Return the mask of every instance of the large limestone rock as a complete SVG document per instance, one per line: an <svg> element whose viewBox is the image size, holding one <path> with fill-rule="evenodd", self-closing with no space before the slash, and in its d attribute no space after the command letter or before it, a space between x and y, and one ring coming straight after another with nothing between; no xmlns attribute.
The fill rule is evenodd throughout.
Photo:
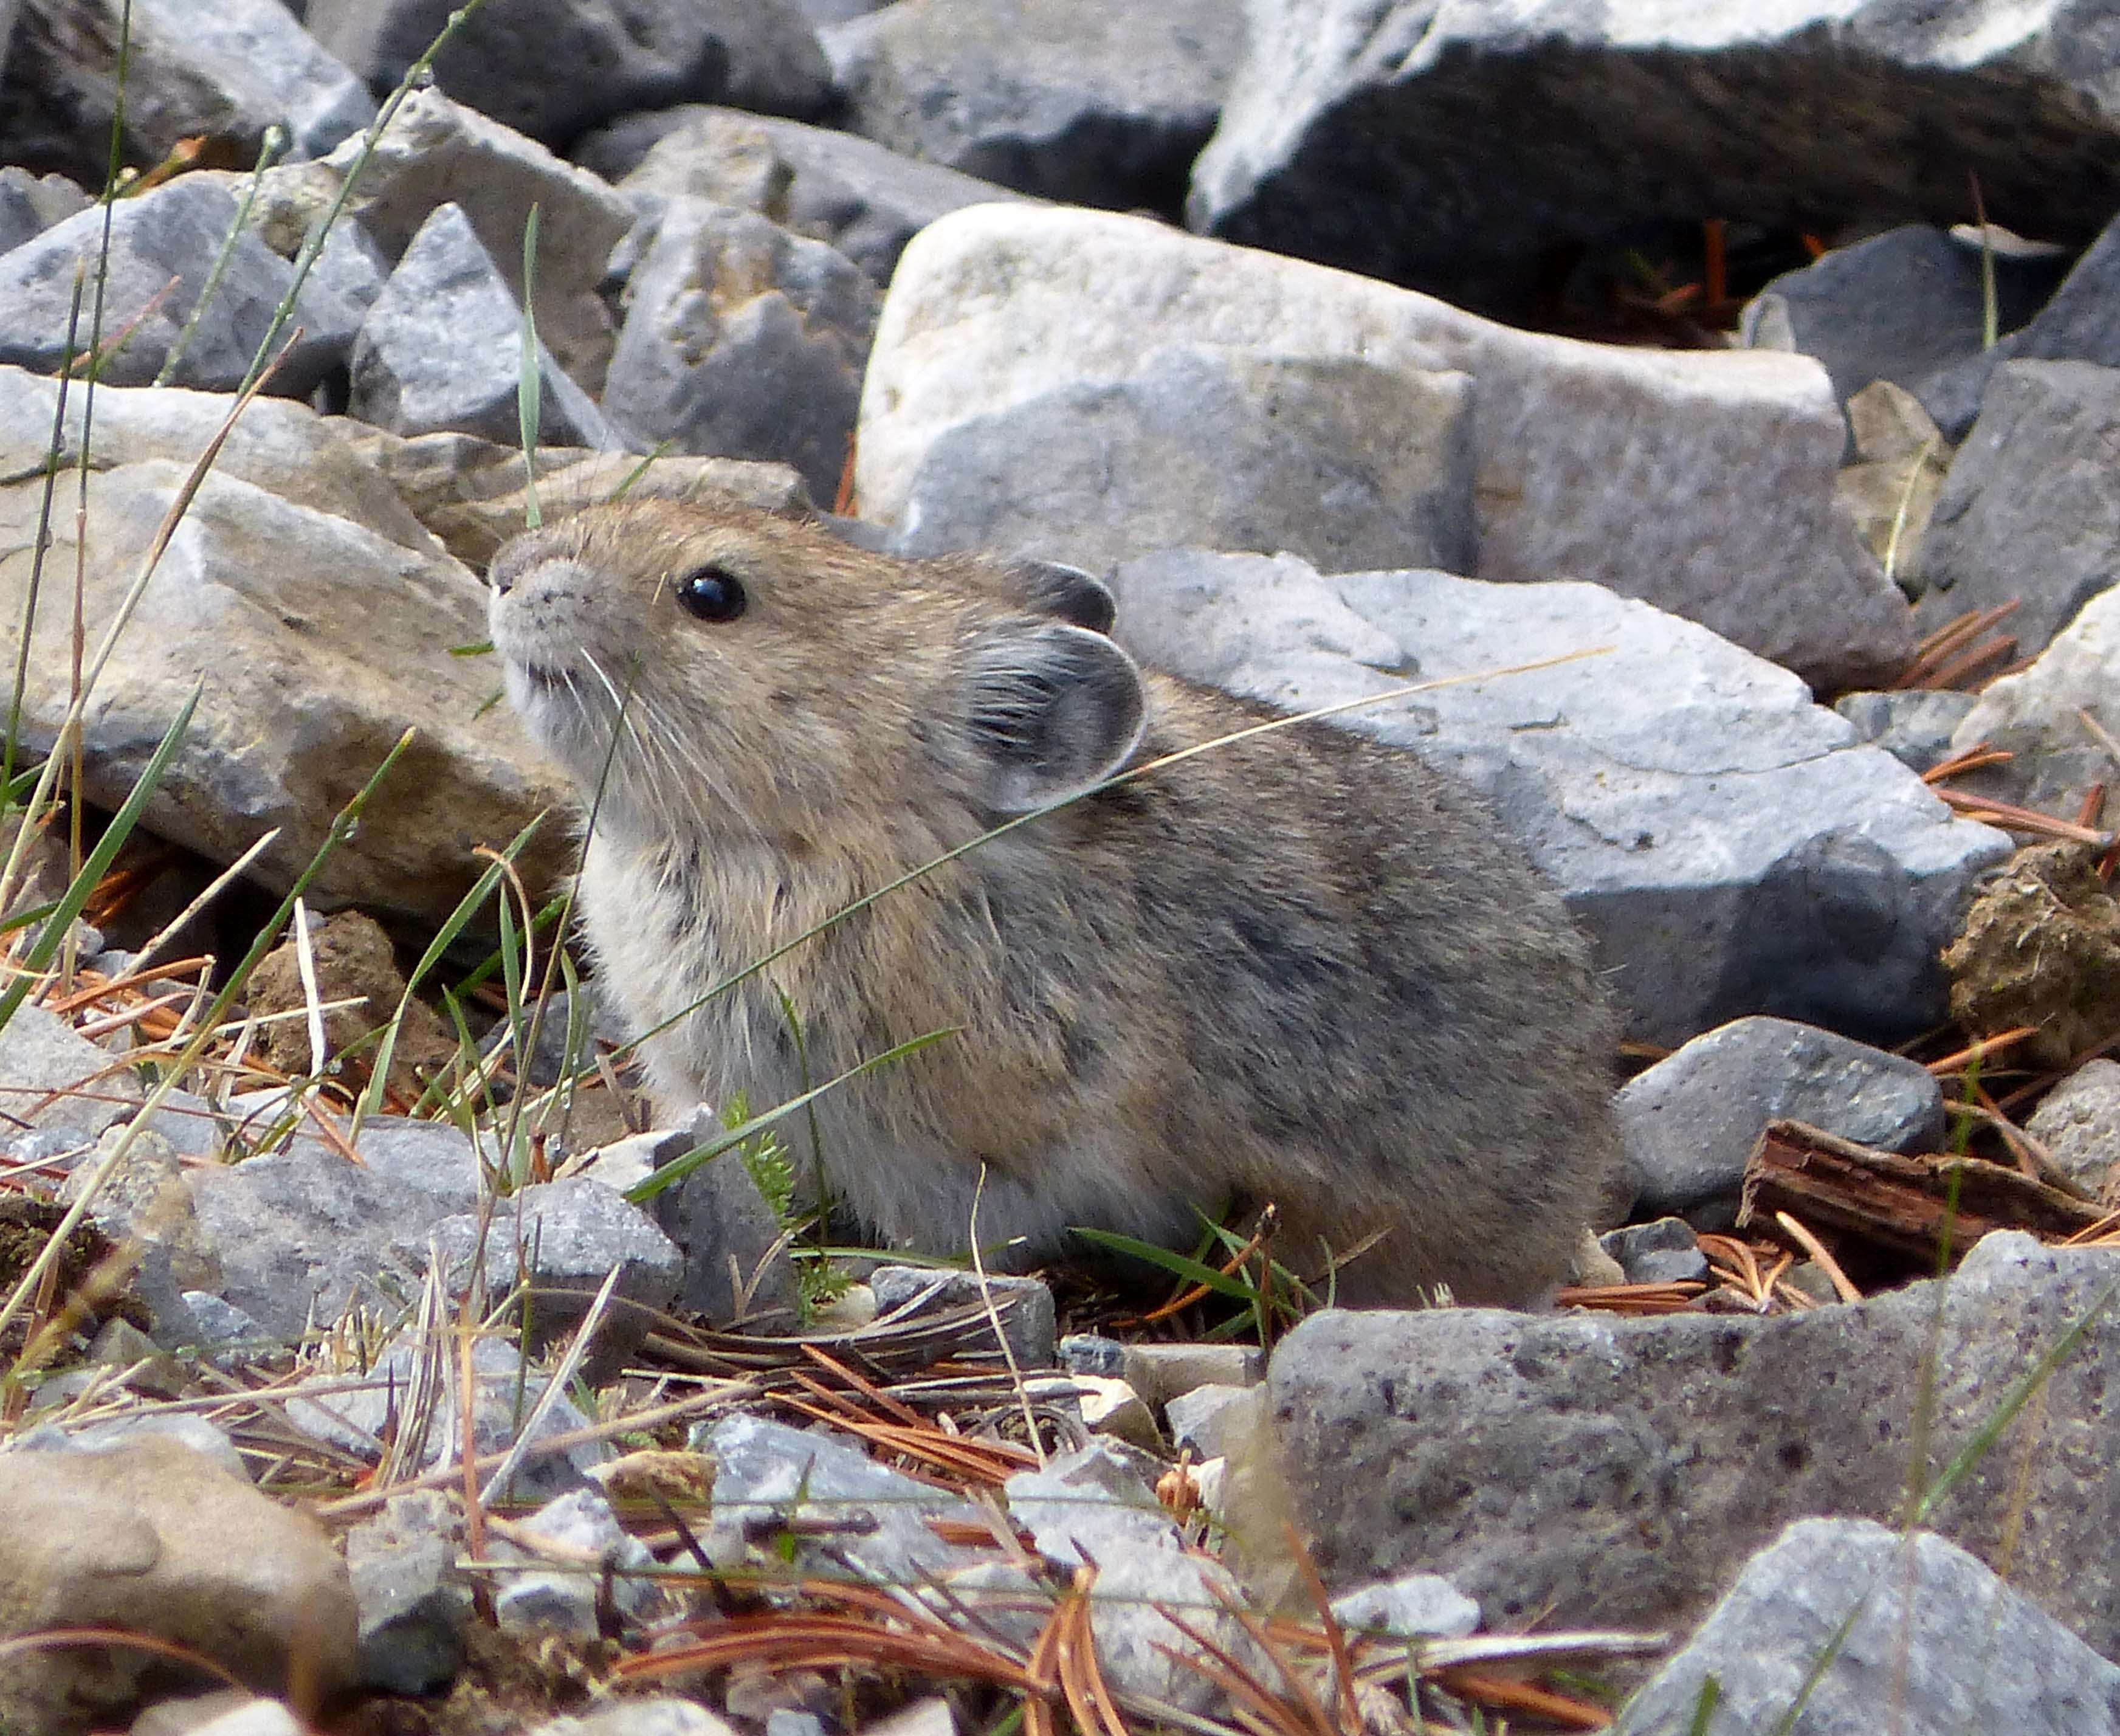
<svg viewBox="0 0 2120 1736"><path fill-rule="evenodd" d="M335 815L410 726L416 739L314 886L314 894L435 919L447 914L479 871L475 845L504 846L535 814L565 803L565 784L524 743L503 708L483 710L499 682L490 662L449 654L486 636L481 583L448 556L328 424L299 406L257 403L191 504L92 698L86 719L89 794L113 807L123 798L195 682L205 683L190 733L147 810L148 826L216 860L231 860L270 826L282 831L252 872L267 886L284 887L309 863ZM105 389L96 396L95 450L109 466L91 477L85 602L91 652L119 607L202 444L191 435L218 421L228 401L182 392ZM15 370L0 370L0 654L13 665L31 568L54 385ZM33 752L49 747L69 700L70 621L52 579L76 568L72 511L55 514L28 671L22 736ZM530 854L529 873L543 882L557 872L565 849L556 823Z"/></svg>
<svg viewBox="0 0 2120 1736"><path fill-rule="evenodd" d="M1807 357L1761 352L1669 353L1620 349L1515 331L1383 283L1185 236L1137 218L1044 207L986 205L946 215L908 246L886 300L864 390L857 467L864 514L895 520L919 488L928 454L955 430L1065 389L1126 380L1148 350L1173 342L1251 347L1294 361L1351 362L1406 374L1458 370L1473 380L1479 578L1585 578L1696 621L1828 687L1861 685L1895 672L1913 644L1908 610L1857 540L1833 491L1846 434L1824 370Z"/></svg>

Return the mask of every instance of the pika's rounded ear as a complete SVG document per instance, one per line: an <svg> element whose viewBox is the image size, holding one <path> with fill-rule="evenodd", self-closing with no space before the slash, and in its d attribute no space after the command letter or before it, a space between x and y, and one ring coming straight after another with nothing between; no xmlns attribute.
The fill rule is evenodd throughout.
<svg viewBox="0 0 2120 1736"><path fill-rule="evenodd" d="M1146 705L1140 672L1129 655L1102 635L1076 626L1053 623L990 634L974 645L967 670L965 717L979 770L981 799L991 809L1011 814L1029 812L1083 790L1119 770L1138 742L1144 728Z"/></svg>
<svg viewBox="0 0 2120 1736"><path fill-rule="evenodd" d="M1034 612L1055 617L1100 634L1109 634L1115 619L1116 606L1113 594L1103 581L1083 569L1057 562L1027 558L1011 564L1009 576L1025 606Z"/></svg>

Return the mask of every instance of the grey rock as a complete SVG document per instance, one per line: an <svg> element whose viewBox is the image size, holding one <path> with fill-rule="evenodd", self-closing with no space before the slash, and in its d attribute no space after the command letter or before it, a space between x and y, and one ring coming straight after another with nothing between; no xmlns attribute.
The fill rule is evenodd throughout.
<svg viewBox="0 0 2120 1736"><path fill-rule="evenodd" d="M290 1423L310 1436L374 1464L382 1459L384 1434L397 1430L393 1447L415 1473L459 1464L463 1440L461 1360L453 1338L425 1357L418 1342L402 1338L375 1359L365 1382L340 1390L291 1399L286 1408ZM511 1345L483 1337L474 1346L472 1423L473 1454L479 1458L508 1450L542 1398L550 1377L526 1368ZM588 1426L588 1419L564 1395L556 1398L528 1437L530 1446L502 1496L523 1501L549 1500L590 1484L588 1472L612 1455L601 1441L542 1451L541 1443ZM421 1394L421 1372L430 1366L439 1381L431 1407L412 1401ZM425 1419L424 1435L415 1443L403 1431Z"/></svg>
<svg viewBox="0 0 2120 1736"><path fill-rule="evenodd" d="M413 91L400 105L368 157L346 208L394 264L439 204L459 205L519 301L525 224L532 203L540 210L535 304L538 333L568 375L593 395L600 391L616 329L599 293L611 251L636 216L628 201L588 171L574 168L539 144L430 88ZM360 160L363 141L350 141L321 162L269 172L260 224L281 232L277 244L286 251L328 210Z"/></svg>
<svg viewBox="0 0 2120 1736"><path fill-rule="evenodd" d="M123 801L204 668L215 673L142 822L160 835L225 863L275 826L281 835L250 872L260 883L284 889L311 863L337 810L411 725L418 743L313 883L311 896L443 920L477 874L475 845L503 846L540 812L565 803L556 775L504 714L477 715L494 689L490 670L449 649L486 637L484 587L440 551L384 481L359 460L329 421L297 405L253 403L193 502L99 686L87 729L89 797L111 807ZM94 430L100 470L91 499L85 599L90 644L105 632L196 458L227 404L201 393L104 389L96 394ZM12 666L26 604L55 382L0 369L0 450L15 483L0 482L0 650ZM67 707L70 610L40 609L30 660L23 738L31 752L48 752ZM518 859L533 885L552 884L568 849L554 826ZM75 570L72 513L55 514L49 559Z"/></svg>
<svg viewBox="0 0 2120 1736"><path fill-rule="evenodd" d="M1611 649L1545 670L1438 687L1343 715L1341 722L1412 751L1473 784L1559 888L1593 941L1634 1036L1673 1045L1733 1017L1764 1011L1898 1040L1944 1018L1946 992L1937 961L1982 871L2009 854L2001 834L1955 819L1913 774L1811 700L1802 682L1694 626L1590 585L1495 585L1435 574L1377 572L1324 579L1295 559L1178 552L1128 563L1115 574L1119 640L1146 660L1288 710L1307 710L1418 682L1480 677L1545 658Z"/></svg>
<svg viewBox="0 0 2120 1736"><path fill-rule="evenodd" d="M519 1523L523 1530L579 1558L597 1561L597 1568L556 1569L539 1565L500 1576L494 1599L495 1623L503 1632L555 1631L579 1641L593 1641L601 1636L600 1608L607 1591L611 1605L622 1617L638 1620L659 1598L653 1580L640 1576L659 1566L651 1550L625 1530L601 1490L583 1487L560 1496ZM493 1546L495 1560L542 1563L542 1557L507 1542Z"/></svg>
<svg viewBox="0 0 2120 1736"><path fill-rule="evenodd" d="M1117 0L900 0L900 3L820 32L853 130L895 150L1029 193L1076 203L1151 209L1174 216L1181 210L1189 167L1212 129L1244 40L1243 16L1225 0L1169 0L1149 8Z"/></svg>
<svg viewBox="0 0 2120 1736"><path fill-rule="evenodd" d="M630 109L691 101L723 101L782 113L815 114L829 102L828 72L813 30L789 0L652 0L629 6L571 4L570 0L493 0L459 30L435 63L435 78L456 100L543 142L561 146L593 125ZM450 0L310 0L307 26L321 43L378 88L394 85L441 30L451 11Z"/></svg>
<svg viewBox="0 0 2120 1736"><path fill-rule="evenodd" d="M904 1309L907 1318L972 1306L993 1309L1016 1366L1024 1371L1055 1367L1058 1357L1055 1306L1051 1290L1039 1279L989 1274L983 1280L978 1273L886 1264L876 1267L868 1277L879 1316L894 1315ZM974 1354L999 1354L991 1324L971 1338L966 1347Z"/></svg>
<svg viewBox="0 0 2120 1736"><path fill-rule="evenodd" d="M88 207L89 197L64 176L54 174L38 177L17 166L0 167L0 254L5 254L45 230Z"/></svg>
<svg viewBox="0 0 2120 1736"><path fill-rule="evenodd" d="M527 1736L739 1736L736 1727L695 1701L675 1697L619 1700L581 1716L564 1716L541 1722L529 1730Z"/></svg>
<svg viewBox="0 0 2120 1736"><path fill-rule="evenodd" d="M67 1021L27 1003L16 1010L0 1034L0 1124L6 1125L5 1146L21 1161L32 1161L80 1152L119 1123L131 1124L149 1092L138 1072L113 1051L79 1036ZM207 1101L186 1091L167 1093L144 1132L177 1153L195 1157L213 1156L219 1149L218 1123ZM71 1157L68 1168L82 1161Z"/></svg>
<svg viewBox="0 0 2120 1736"><path fill-rule="evenodd" d="M532 1352L570 1333L582 1322L609 1272L621 1273L600 1324L590 1366L613 1371L636 1351L654 1324L653 1316L676 1297L683 1267L682 1254L647 1214L600 1180L575 1177L524 1188L497 1207L485 1236L485 1278L488 1298L495 1304L522 1284L528 1285ZM432 1227L433 1241L449 1264L453 1288L467 1266L480 1231L476 1214L444 1220Z"/></svg>
<svg viewBox="0 0 2120 1736"><path fill-rule="evenodd" d="M909 486L900 516L900 550L917 556L979 547L1055 559L1095 570L1161 548L1183 546L1296 555L1330 572L1397 565L1469 572L1477 563L1473 483L1476 458L1471 382L1459 372L1393 371L1355 358L1288 357L1260 348L1187 344L1158 346L1122 381L1067 386L950 427L928 448Z"/></svg>
<svg viewBox="0 0 2120 1736"><path fill-rule="evenodd" d="M1172 1440L1178 1447L1191 1446L1202 1460L1227 1456L1240 1435L1248 1438L1254 1420L1254 1388L1248 1386L1204 1385L1169 1399L1165 1408Z"/></svg>
<svg viewBox="0 0 2120 1736"><path fill-rule="evenodd" d="M1778 1018L1748 1017L1705 1033L1636 1077L1616 1095L1615 1105L1639 1191L1638 1212L1676 1215L1733 1207L1746 1163L1769 1120L1796 1119L1866 1145L1908 1153L1940 1149L1946 1124L1941 1085L1919 1063L1851 1041L1832 1032Z"/></svg>
<svg viewBox="0 0 2120 1736"><path fill-rule="evenodd" d="M1918 398L1889 380L1876 380L1857 392L1845 405L1857 459L1842 468L1835 478L1835 496L1848 512L1863 544L1904 593L1915 589L1921 548L1950 467L1953 450Z"/></svg>
<svg viewBox="0 0 2120 1736"><path fill-rule="evenodd" d="M888 284L905 244L923 226L948 212L974 203L1020 201L1026 196L988 181L896 153L855 135L793 120L702 105L688 105L623 118L577 145L574 158L638 197L692 197L753 210L797 233L829 243L881 285Z"/></svg>
<svg viewBox="0 0 2120 1736"><path fill-rule="evenodd" d="M1982 400L1980 416L1951 466L1923 542L1917 575L1922 590L1916 617L1924 631L1935 631L1964 612L2017 600L2018 607L2001 624L2024 656L2036 656L2093 597L2120 579L2120 488L2111 474L2110 450L2120 434L2120 369L2080 361L2012 361L1997 368Z"/></svg>
<svg viewBox="0 0 2120 1736"><path fill-rule="evenodd" d="M829 1736L823 1722L813 1713L784 1706L774 1708L766 1717L766 1736Z"/></svg>
<svg viewBox="0 0 2120 1736"><path fill-rule="evenodd" d="M1696 1231L1681 1217L1667 1217L1610 1231L1598 1238L1601 1247L1620 1264L1630 1283L1656 1283L1704 1280L1708 1264L1698 1245Z"/></svg>
<svg viewBox="0 0 2120 1736"><path fill-rule="evenodd" d="M798 1307L799 1289L779 1224L736 1153L730 1151L652 1197L656 1219L685 1254L685 1268L677 1301L681 1307L718 1322L778 1315L783 1324L791 1324ZM658 1168L718 1138L725 1129L711 1110L702 1105L684 1127L669 1134L656 1155Z"/></svg>
<svg viewBox="0 0 2120 1736"><path fill-rule="evenodd" d="M1237 1583L1215 1561L1183 1552L1176 1527L1125 1457L1105 1442L1055 1458L1042 1470L1016 1473L1004 1486L1011 1519L1031 1533L1040 1554L1071 1571L1092 1561L1100 1569L1090 1594L1096 1655L1105 1679L1116 1691L1143 1695L1198 1711L1211 1702L1216 1692L1204 1678L1160 1648L1188 1645L1156 1605L1174 1609L1209 1641L1241 1657L1249 1650L1244 1631L1209 1587L1237 1599Z"/></svg>
<svg viewBox="0 0 2120 1736"><path fill-rule="evenodd" d="M1704 210L1786 230L1805 228L1822 211L1951 224L1968 215L1963 164L1978 161L1986 205L2029 234L2086 241L2120 192L2120 139L2102 19L2067 7L1908 8L1889 0L1801 0L1767 14L1734 0L1672 11L1653 0L1585 7L1568 0L1473 0L1439 11L1426 0L1253 0L1248 56L1234 81L1219 131L1197 164L1188 217L1193 228L1500 308L1524 305L1540 258L1567 244L1612 244L1662 223L1694 222Z"/></svg>
<svg viewBox="0 0 2120 1736"><path fill-rule="evenodd" d="M346 1556L359 1613L357 1676L359 1685L396 1693L420 1694L447 1685L462 1668L472 1610L472 1590L454 1567L463 1528L449 1497L439 1491L418 1490L393 1496L379 1515L352 1528L346 1534Z"/></svg>
<svg viewBox="0 0 2120 1736"><path fill-rule="evenodd" d="M2008 762L1990 766L1952 780L1960 789L2074 818L2088 788L2113 778L2117 765L2111 749L2078 715L2087 711L2108 736L2120 739L2120 590L2107 589L2093 597L2026 670L1989 682L1951 737L1954 754L1985 744L2013 756Z"/></svg>
<svg viewBox="0 0 2120 1736"><path fill-rule="evenodd" d="M1332 1599L1330 1607L1334 1618L1343 1628L1364 1633L1405 1638L1465 1636L1478 1630L1481 1617L1479 1605L1439 1575L1416 1573L1359 1589Z"/></svg>
<svg viewBox="0 0 2120 1736"><path fill-rule="evenodd" d="M1740 337L1746 346L1802 351L1821 361L1843 403L1874 380L1889 379L1919 397L1928 379L1941 370L1982 353L1986 315L1981 255L1932 225L1906 225L1828 253L1807 267L1774 278L1744 310ZM1994 268L1998 333L2008 333L2025 323L2051 295L2062 274L2060 261L1997 258Z"/></svg>
<svg viewBox="0 0 2120 1736"><path fill-rule="evenodd" d="M2120 341L2115 338L2113 311L2120 294L2120 225L2109 224L2071 269L2051 297L2029 324L2001 337L1994 346L1932 377L1922 388L1923 400L1950 439L1962 439L1974 421L1997 367L2011 360L2080 361L2120 368Z"/></svg>
<svg viewBox="0 0 2120 1736"><path fill-rule="evenodd" d="M105 295L105 333L130 327L130 337L101 372L109 384L142 385L152 382L177 344L237 218L237 197L212 176L185 176L112 207ZM105 212L99 207L80 211L0 257L0 302L10 310L5 331L0 333L0 362L55 374L66 356L75 272L85 260L92 276L104 250ZM291 268L247 229L237 235L221 277L172 371L172 384L230 392L244 379L293 280ZM270 390L296 398L310 392L329 366L343 359L351 328L346 311L320 286L305 285L290 326L305 330L270 384ZM76 328L76 352L86 351L86 318Z"/></svg>
<svg viewBox="0 0 2120 1736"><path fill-rule="evenodd" d="M70 1022L35 1005L24 1004L0 1030L0 1109L10 1129L24 1125L63 1137L71 1146L86 1147L142 1100L136 1073L123 1059L77 1034Z"/></svg>
<svg viewBox="0 0 2120 1736"><path fill-rule="evenodd" d="M2085 1188L2094 1198L2108 1198L2113 1194L2113 1166L2120 1161L2120 1062L2095 1058L2076 1070L2048 1092L2027 1123L2027 1131L2041 1143L2059 1168Z"/></svg>
<svg viewBox="0 0 2120 1736"><path fill-rule="evenodd" d="M1657 1627L1693 1622L1727 1586L1727 1563L1764 1544L1788 1520L1818 1512L1895 1520L1915 1463L1924 1486L1951 1463L2031 1364L2096 1303L2104 1307L2043 1389L2042 1419L2019 1418L1927 1516L1932 1528L1992 1563L2007 1552L2011 1583L2100 1652L2120 1641L2120 1578L2102 1547L2120 1491L2106 1455L2102 1419L2120 1347L2110 1261L2094 1250L2048 1250L2014 1231L1988 1236L1973 1250L1940 1300L1932 1282L1843 1305L1773 1318L1684 1314L1629 1320L1462 1310L1313 1315L1276 1347L1267 1386L1297 1511L1327 1585L1346 1585L1414 1568L1441 1573L1474 1598L1498 1630L1541 1612L1548 1623ZM1930 1366L1936 1376L1926 1436L1916 1421ZM2013 1515L2035 1515L2020 1537Z"/></svg>
<svg viewBox="0 0 2120 1736"><path fill-rule="evenodd" d="M843 1575L847 1568L879 1584L910 1585L962 1565L959 1552L941 1541L925 1522L929 1514L970 1517L970 1508L946 1492L889 1470L836 1434L807 1432L757 1417L738 1415L695 1431L692 1445L714 1456L717 1467L714 1501L717 1523L726 1520L755 1533L797 1516L846 1523L846 1530L816 1538L797 1534L795 1566Z"/></svg>
<svg viewBox="0 0 2120 1736"><path fill-rule="evenodd" d="M194 1343L201 1348L217 1352L212 1359L221 1362L230 1359L227 1352L264 1348L275 1341L250 1314L212 1292L187 1290L181 1294L198 1333Z"/></svg>
<svg viewBox="0 0 2120 1736"><path fill-rule="evenodd" d="M15 47L21 58L16 77L36 88L40 102L83 133L108 138L118 86L116 59L122 15L128 25L123 131L128 155L133 161L159 161L188 137L206 134L227 139L247 157L257 154L268 125L283 126L292 158L318 157L373 121L375 105L360 81L306 33L281 0L233 0L204 7L184 0L26 0Z"/></svg>
<svg viewBox="0 0 2120 1736"><path fill-rule="evenodd" d="M794 235L755 213L686 198L669 201L626 286L627 312L602 397L611 417L644 447L669 442L686 452L786 462L802 474L814 497L833 500L847 461L879 299L872 281L831 247Z"/></svg>
<svg viewBox="0 0 2120 1736"><path fill-rule="evenodd" d="M1916 773L1924 772L1950 756L1953 733L1977 703L1976 695L1957 691L1910 689L1893 691L1865 691L1841 696L1833 708L1854 726L1859 738L1882 748Z"/></svg>
<svg viewBox="0 0 2120 1736"><path fill-rule="evenodd" d="M1747 1561L1736 1583L1679 1654L1630 1702L1614 1726L1616 1736L1671 1736L1766 1729L1801 1704L1801 1729L1816 1736L1869 1736L1883 1716L1903 1731L2010 1730L2033 1736L2085 1736L2120 1729L2120 1671L1974 1557L1930 1532L1904 1534L1862 1519L1806 1519ZM1704 1687L1714 1680L1716 1710L1704 1727L1694 1721Z"/></svg>
<svg viewBox="0 0 2120 1736"><path fill-rule="evenodd" d="M1072 1333L1060 1338L1056 1350L1061 1366L1070 1372L1113 1379L1124 1378L1126 1347L1119 1341L1093 1333Z"/></svg>
<svg viewBox="0 0 2120 1736"><path fill-rule="evenodd" d="M1644 352L1513 331L1425 297L1298 262L1186 236L1136 217L1030 206L981 206L949 213L920 234L904 254L881 319L865 386L856 473L864 516L895 523L929 450L953 428L1062 389L1126 380L1147 351L1169 342L1263 348L1291 364L1361 362L1395 377L1447 370L1472 379L1478 577L1506 580L1589 579L1703 623L1828 690L1881 683L1901 668L1914 645L1911 611L1857 538L1834 488L1847 432L1824 370L1808 358L1764 352Z"/></svg>
<svg viewBox="0 0 2120 1736"><path fill-rule="evenodd" d="M462 208L444 202L419 230L360 326L351 352L351 413L405 436L454 431L500 442L520 427L518 403L523 314ZM626 443L540 343L540 429L562 442L616 450Z"/></svg>
<svg viewBox="0 0 2120 1736"><path fill-rule="evenodd" d="M152 1130L133 1133L116 1169L108 1175L89 1206L88 1220L114 1242L135 1241L160 1251L170 1276L185 1288L212 1288L221 1278L219 1265L196 1222L179 1153L168 1141ZM114 1127L102 1133L93 1156L74 1170L59 1191L61 1202L70 1205L85 1192L89 1175L113 1152L125 1131Z"/></svg>
<svg viewBox="0 0 2120 1736"><path fill-rule="evenodd" d="M1122 1372L1127 1382L1150 1405L1163 1405L1184 1394L1206 1387L1240 1388L1258 1385L1264 1372L1262 1354L1253 1347L1232 1343L1134 1343L1126 1347Z"/></svg>
<svg viewBox="0 0 2120 1736"><path fill-rule="evenodd" d="M360 1166L314 1139L301 1139L289 1151L253 1157L240 1164L192 1171L188 1177L196 1220L224 1275L218 1292L280 1338L296 1338L311 1322L327 1326L356 1305L379 1307L389 1315L406 1305L427 1264L427 1235L444 1220L474 1209L477 1197L476 1159L468 1139L445 1123L372 1121L362 1130Z"/></svg>

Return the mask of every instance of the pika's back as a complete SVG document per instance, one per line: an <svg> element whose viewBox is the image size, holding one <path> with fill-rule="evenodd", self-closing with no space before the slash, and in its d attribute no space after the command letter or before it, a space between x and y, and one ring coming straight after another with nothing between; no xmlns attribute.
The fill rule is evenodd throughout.
<svg viewBox="0 0 2120 1736"><path fill-rule="evenodd" d="M892 560L848 546L821 526L737 507L644 504L598 509L514 542L494 562L494 632L517 708L597 805L583 884L588 927L611 989L640 1031L686 1012L646 1053L667 1096L771 1100L932 1031L955 1036L824 1099L824 1165L835 1191L890 1239L944 1253L965 1245L974 1197L983 1230L1050 1252L1076 1224L1177 1241L1233 1202L1280 1207L1285 1257L1300 1268L1376 1239L1342 1281L1342 1295L1402 1301L1438 1283L1469 1301L1522 1301L1551 1287L1618 1163L1606 1080L1614 1032L1584 945L1550 889L1467 789L1410 755L1318 723L1248 733L1271 712L1135 664L1109 638L1110 598L1087 575L1037 562ZM731 993L700 999L725 980L908 874L917 877L810 938Z"/></svg>

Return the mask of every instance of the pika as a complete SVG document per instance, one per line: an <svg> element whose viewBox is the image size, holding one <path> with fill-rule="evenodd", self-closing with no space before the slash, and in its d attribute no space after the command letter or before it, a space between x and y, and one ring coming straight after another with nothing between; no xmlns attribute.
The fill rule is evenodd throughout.
<svg viewBox="0 0 2120 1736"><path fill-rule="evenodd" d="M655 1094L671 1101L780 1101L926 1033L952 1034L817 1099L821 1183L888 1243L940 1254L1008 1243L1017 1262L1059 1253L1074 1226L1189 1247L1206 1215L1240 1205L1277 1207L1276 1257L1311 1277L1331 1268L1341 1301L1411 1304L1444 1285L1459 1301L1518 1305L1550 1295L1621 1161L1607 1078L1616 1033L1586 947L1559 900L1467 789L1410 754L1317 722L1288 724L1100 788L1121 771L1258 724L1275 713L1137 663L1111 639L1112 595L1090 575L1042 562L893 559L849 545L822 524L737 505L647 500L599 506L510 542L490 565L490 621L514 707L594 806L579 886L583 925L606 991L638 1036ZM711 999L709 991L881 888L1025 814L1036 817L900 886Z"/></svg>

